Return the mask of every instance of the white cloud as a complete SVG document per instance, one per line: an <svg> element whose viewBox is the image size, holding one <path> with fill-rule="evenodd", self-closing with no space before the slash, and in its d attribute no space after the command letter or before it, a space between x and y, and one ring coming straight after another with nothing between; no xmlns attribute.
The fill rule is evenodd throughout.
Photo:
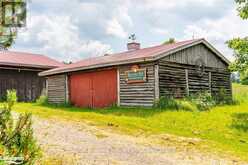
<svg viewBox="0 0 248 165"><path fill-rule="evenodd" d="M143 3L143 6L140 7L143 7L145 9L169 9L181 7L186 6L190 4L198 3L202 3L202 5L209 6L211 6L217 3L219 0L187 0L137 0L141 3Z"/></svg>
<svg viewBox="0 0 248 165"><path fill-rule="evenodd" d="M162 35L169 35L170 34L169 30L163 28L155 27L156 28L152 28L151 31L151 32L156 33Z"/></svg>
<svg viewBox="0 0 248 165"><path fill-rule="evenodd" d="M116 18L114 18L107 23L106 32L107 34L122 38L127 38L128 33L127 35L127 33L122 26L118 21Z"/></svg>
<svg viewBox="0 0 248 165"><path fill-rule="evenodd" d="M49 56L51 56L61 61L73 61L88 57L102 55L108 52L111 52L111 47L108 45L96 40L82 40L79 35L80 34L79 29L72 21L72 19L68 16L52 16L41 15L37 16L33 16L27 31L20 33L19 39L16 41L23 44L31 42L38 47L39 53L43 53ZM26 52L28 51L34 52L27 48Z"/></svg>
<svg viewBox="0 0 248 165"><path fill-rule="evenodd" d="M243 27L248 27L248 21L241 20L237 15L237 13L234 9L225 16L217 20L212 20L208 19L202 20L198 22L193 25L191 24L186 26L186 28L184 31L185 35L183 39L190 38L194 35L197 38L205 38L215 44L217 48L223 52L229 59L233 60L232 53L232 52L227 46L225 43L226 41L231 39L235 37L244 37L248 35L247 30Z"/></svg>

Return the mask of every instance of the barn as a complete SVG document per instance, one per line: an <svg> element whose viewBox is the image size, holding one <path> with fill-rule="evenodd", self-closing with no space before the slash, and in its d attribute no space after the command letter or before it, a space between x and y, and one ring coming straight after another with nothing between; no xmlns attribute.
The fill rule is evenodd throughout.
<svg viewBox="0 0 248 165"><path fill-rule="evenodd" d="M42 91L45 91L46 83L46 79L38 76L38 73L47 70L63 66L63 64L56 61L43 55L32 54L28 53L17 52L7 51L1 51L0 54L0 100L3 100L6 95L6 91L9 89L14 89L17 91L18 101L26 101L24 102L34 101L41 95Z"/></svg>
<svg viewBox="0 0 248 165"><path fill-rule="evenodd" d="M140 48L140 43L132 42L127 44L128 51L116 54L107 54L103 56L83 60L67 66L61 67L39 73L47 78L48 86L48 99L50 103L58 104L68 102L80 107L91 107L93 108L110 106L114 104L122 106L152 106L155 100L162 96L180 98L202 91L210 91L212 95L216 95L221 89L225 89L226 95L231 96L232 94L230 79L230 73L228 70L229 61L217 50L208 42L204 39L194 39L170 44L166 44L145 48Z"/></svg>

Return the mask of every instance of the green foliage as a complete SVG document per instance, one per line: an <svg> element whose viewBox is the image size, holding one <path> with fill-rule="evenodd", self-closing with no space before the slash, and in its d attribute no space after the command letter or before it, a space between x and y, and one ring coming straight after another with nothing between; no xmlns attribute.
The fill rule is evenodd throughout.
<svg viewBox="0 0 248 165"><path fill-rule="evenodd" d="M236 4L237 2L239 14L242 19L248 19L248 0L235 0Z"/></svg>
<svg viewBox="0 0 248 165"><path fill-rule="evenodd" d="M231 40L227 42L229 48L233 49L234 50L235 60L230 67L231 70L234 71L238 71L242 73L243 74L247 74L248 64L248 39L247 37L245 38L236 38Z"/></svg>
<svg viewBox="0 0 248 165"><path fill-rule="evenodd" d="M188 98L192 103L196 105L197 109L201 111L205 111L208 110L216 105L216 101L215 100L212 96L208 91L203 91L205 92L200 92L194 95L192 95Z"/></svg>
<svg viewBox="0 0 248 165"><path fill-rule="evenodd" d="M37 104L42 105L48 105L48 97L44 95L41 95L36 101Z"/></svg>
<svg viewBox="0 0 248 165"><path fill-rule="evenodd" d="M169 38L168 40L163 43L163 44L167 45L165 44L171 44L176 43L176 42L175 38Z"/></svg>
<svg viewBox="0 0 248 165"><path fill-rule="evenodd" d="M7 100L6 96L7 98L6 94L2 94L2 96L0 96L0 102L5 102Z"/></svg>
<svg viewBox="0 0 248 165"><path fill-rule="evenodd" d="M237 102L233 100L231 96L228 95L226 90L225 88L221 88L217 94L217 95L214 96L214 98L216 102L217 105L227 105L236 104Z"/></svg>
<svg viewBox="0 0 248 165"><path fill-rule="evenodd" d="M7 27L2 24L0 26L0 46L5 49L6 49L10 48L13 44L16 38L18 30L18 27ZM11 20L13 17L9 15L6 15L6 20ZM11 0L11 2L25 2L22 0ZM6 8L6 14L7 12L11 13L10 9L11 10L13 10L9 7ZM1 5L1 7L3 2L7 2L9 0L0 0ZM0 15L2 16L3 15L3 11L1 8L0 12L1 11ZM25 17L25 13L24 15L21 16L24 17Z"/></svg>
<svg viewBox="0 0 248 165"><path fill-rule="evenodd" d="M8 90L7 93L7 103L4 104L4 106L3 110L0 110L0 144L2 151L0 152L0 156L7 157L21 157L24 159L22 164L25 164L30 165L34 164L37 158L40 154L40 149L37 145L33 135L32 125L31 114L20 115L17 120L13 120L11 112L13 107L17 100L16 91L14 90Z"/></svg>
<svg viewBox="0 0 248 165"><path fill-rule="evenodd" d="M246 85L248 85L248 77L247 77L243 79L242 78L241 84Z"/></svg>
<svg viewBox="0 0 248 165"><path fill-rule="evenodd" d="M7 95L6 99L7 103L6 109L11 110L14 105L17 101L17 97L16 90L12 89L13 90L7 90Z"/></svg>
<svg viewBox="0 0 248 165"><path fill-rule="evenodd" d="M180 106L179 106L178 102L174 99L170 97L166 97L162 96L162 97L159 98L161 99L156 100L154 104L154 108L163 109L173 109L178 110Z"/></svg>
<svg viewBox="0 0 248 165"><path fill-rule="evenodd" d="M231 65L230 68L232 71L236 71L240 72L241 80L242 82L243 80L245 84L246 83L246 79L248 79L248 37L244 37L246 38L235 38L227 42L227 43L229 47L230 48L234 50L235 60ZM248 0L235 0L238 6L238 10L239 14L242 19L248 19Z"/></svg>

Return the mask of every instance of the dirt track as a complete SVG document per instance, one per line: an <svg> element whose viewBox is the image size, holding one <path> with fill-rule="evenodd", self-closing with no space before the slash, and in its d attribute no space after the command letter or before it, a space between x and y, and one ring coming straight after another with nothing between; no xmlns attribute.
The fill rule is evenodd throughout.
<svg viewBox="0 0 248 165"><path fill-rule="evenodd" d="M61 121L57 121L53 119L43 119L35 117L34 120L34 129L35 135L44 152L44 159L51 159L60 163L57 164L93 165L142 165L200 165L212 165L237 164L232 161L214 158L200 153L180 152L173 147L166 147L156 146L149 143L144 143L138 138L116 134L101 130L93 126L90 126L81 122L80 123Z"/></svg>

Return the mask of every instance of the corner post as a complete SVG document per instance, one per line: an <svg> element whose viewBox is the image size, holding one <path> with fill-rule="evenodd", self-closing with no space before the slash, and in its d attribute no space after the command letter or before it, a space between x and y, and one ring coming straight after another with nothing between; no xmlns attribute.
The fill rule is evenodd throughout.
<svg viewBox="0 0 248 165"><path fill-rule="evenodd" d="M186 93L188 97L189 95L189 83L188 76L189 78L188 73L188 69L185 69L185 73L186 85Z"/></svg>
<svg viewBox="0 0 248 165"><path fill-rule="evenodd" d="M157 63L154 68L155 72L155 99L159 99L160 97L159 82L159 66Z"/></svg>
<svg viewBox="0 0 248 165"><path fill-rule="evenodd" d="M68 83L69 85L68 81L69 79L68 78L68 74L66 74L65 77L65 89L66 87L65 94L65 102L68 103L69 101L69 87Z"/></svg>
<svg viewBox="0 0 248 165"><path fill-rule="evenodd" d="M118 67L117 70L117 106L120 106L120 72Z"/></svg>

